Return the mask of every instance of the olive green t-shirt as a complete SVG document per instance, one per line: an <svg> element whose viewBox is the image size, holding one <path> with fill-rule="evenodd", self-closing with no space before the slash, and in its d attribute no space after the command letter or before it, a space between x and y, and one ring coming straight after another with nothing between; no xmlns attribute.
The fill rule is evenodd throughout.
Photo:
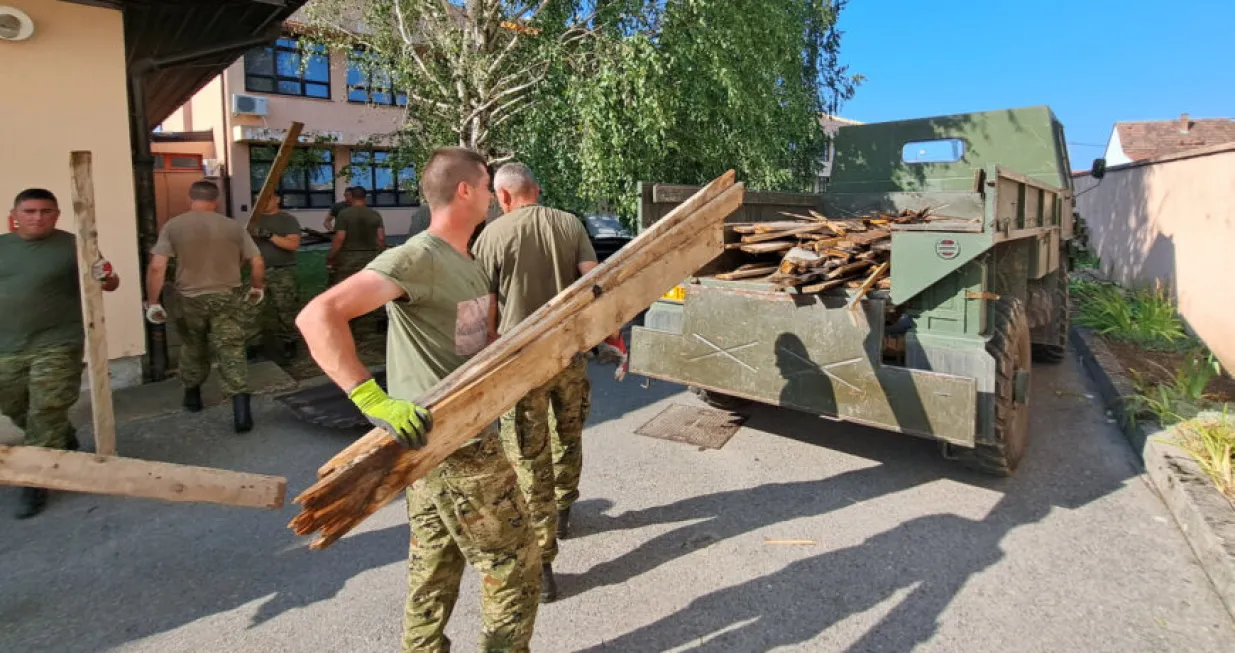
<svg viewBox="0 0 1235 653"><path fill-rule="evenodd" d="M299 235L301 231L300 223L295 217L288 213L280 211L276 213L256 216L257 229L263 229L277 236ZM286 267L296 265L296 252L283 249L277 246L269 238L260 238L256 243L267 268Z"/></svg>
<svg viewBox="0 0 1235 653"><path fill-rule="evenodd" d="M374 251L378 249L377 231L384 228L383 218L378 212L366 206L352 206L340 212L335 223L335 231L346 231L346 236L341 251Z"/></svg>
<svg viewBox="0 0 1235 653"><path fill-rule="evenodd" d="M504 334L578 279L580 263L598 261L582 222L570 213L537 205L532 205L515 210L489 223L477 239L473 248L477 261L489 276L491 292L498 294L500 310L499 333Z"/></svg>
<svg viewBox="0 0 1235 653"><path fill-rule="evenodd" d="M428 229L431 223L431 210L427 204L423 203L411 214L408 234L409 238L418 234Z"/></svg>
<svg viewBox="0 0 1235 653"><path fill-rule="evenodd" d="M226 291L241 286L241 266L245 262L261 254L243 225L218 213L191 211L172 218L164 226L152 251L156 255L175 257L177 261L175 287L182 295L190 297Z"/></svg>
<svg viewBox="0 0 1235 653"><path fill-rule="evenodd" d="M40 240L24 240L15 233L0 235L0 354L9 354L54 346L84 344L84 336L75 237L70 233L58 230L48 237Z"/></svg>
<svg viewBox="0 0 1235 653"><path fill-rule="evenodd" d="M328 211L328 215L332 218L337 218L342 211L350 206L347 202L337 202L330 207Z"/></svg>
<svg viewBox="0 0 1235 653"><path fill-rule="evenodd" d="M407 296L389 304L389 327L387 349L388 394L399 399L414 400L486 346L489 303L487 278L476 262L455 250L449 243L428 232L422 232L401 246L385 251L365 268L374 271L398 285Z"/></svg>

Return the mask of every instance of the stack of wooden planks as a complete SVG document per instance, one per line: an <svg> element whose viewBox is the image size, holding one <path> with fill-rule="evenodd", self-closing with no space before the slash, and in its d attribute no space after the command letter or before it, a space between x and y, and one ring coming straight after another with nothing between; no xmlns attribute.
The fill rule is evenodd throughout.
<svg viewBox="0 0 1235 653"><path fill-rule="evenodd" d="M841 287L858 288L862 294L873 288L890 289L889 277L892 225L929 221L929 209L918 211L905 210L897 214L877 213L849 219L830 219L814 211L806 215L782 213L791 220L726 225L739 239L726 245L726 249L739 251L761 260L740 265L732 271L716 274L717 279L728 280L746 279L767 282L783 288L795 287L801 292L816 292ZM780 255L779 263L767 256Z"/></svg>
<svg viewBox="0 0 1235 653"><path fill-rule="evenodd" d="M290 525L298 534L318 534L311 547L324 549L371 514L401 494L402 490L492 423L529 391L545 383L568 365L575 354L595 346L677 284L723 252L723 220L741 206L745 189L731 170L701 190L453 373L416 401L432 410L434 425L425 448L415 451L404 450L382 429L374 429L319 468L319 481L295 498L303 508Z"/></svg>

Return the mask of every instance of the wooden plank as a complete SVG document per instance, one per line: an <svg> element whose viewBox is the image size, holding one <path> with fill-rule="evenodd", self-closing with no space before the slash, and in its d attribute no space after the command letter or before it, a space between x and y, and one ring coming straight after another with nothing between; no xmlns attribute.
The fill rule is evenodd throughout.
<svg viewBox="0 0 1235 653"><path fill-rule="evenodd" d="M844 279L835 279L809 285L803 286L799 289L799 292L805 294L825 291L842 285L847 281Z"/></svg>
<svg viewBox="0 0 1235 653"><path fill-rule="evenodd" d="M300 122L292 122L286 133L258 196L253 205L245 224L250 233L254 232L256 228L255 218L273 195L293 153L304 125Z"/></svg>
<svg viewBox="0 0 1235 653"><path fill-rule="evenodd" d="M854 309L875 283L888 271L889 263L885 262L877 266L867 279L862 283L854 297L850 299L847 308Z"/></svg>
<svg viewBox="0 0 1235 653"><path fill-rule="evenodd" d="M854 272L862 270L872 265L872 261L858 261L840 267L828 273L826 279L831 280L844 277Z"/></svg>
<svg viewBox="0 0 1235 653"><path fill-rule="evenodd" d="M610 258L428 392L416 402L431 408L435 426L424 450L406 451L382 430L376 428L319 468L320 481L296 498L303 508L291 525L298 534L319 533L311 547L323 549L400 494L402 490L488 426L531 389L546 382L567 366L576 353L594 346L676 284L723 251L723 219L742 205L744 185L733 184L730 172L729 187L701 206L708 193L702 192L680 207L691 207L657 235L647 230L622 250L633 252L620 262ZM579 306L571 298L577 295L586 298Z"/></svg>
<svg viewBox="0 0 1235 653"><path fill-rule="evenodd" d="M852 244L858 246L865 246L881 240L891 238L891 231L883 229L876 229L863 233L851 233L843 237L842 242Z"/></svg>
<svg viewBox="0 0 1235 653"><path fill-rule="evenodd" d="M71 194L74 212L77 243L77 263L85 333L85 349L91 402L93 431L97 452L102 455L114 455L116 451L115 419L110 382L103 291L99 282L92 277L92 266L102 258L99 250L92 171L92 153L87 151L73 151L70 156Z"/></svg>
<svg viewBox="0 0 1235 653"><path fill-rule="evenodd" d="M739 249L744 252L754 254L759 254L786 251L793 248L797 242L787 241L773 241L753 244L739 243L734 243L724 246L727 250Z"/></svg>
<svg viewBox="0 0 1235 653"><path fill-rule="evenodd" d="M0 484L40 487L56 490L137 497L177 502L201 502L255 508L279 508L283 505L286 488L286 478L208 468L37 447L0 445Z"/></svg>
<svg viewBox="0 0 1235 653"><path fill-rule="evenodd" d="M781 231L762 232L751 235L742 236L741 241L744 243L756 243L774 240L781 238L806 234L819 231L826 227L822 224L812 224Z"/></svg>
<svg viewBox="0 0 1235 653"><path fill-rule="evenodd" d="M741 234L765 233L771 231L783 229L790 229L809 224L816 224L813 222L806 222L799 220L792 221L777 221L746 223L737 223L725 224L726 228Z"/></svg>
<svg viewBox="0 0 1235 653"><path fill-rule="evenodd" d="M763 267L751 268L725 273L717 274L714 278L721 280L738 280L769 275L777 270L777 266L767 266Z"/></svg>

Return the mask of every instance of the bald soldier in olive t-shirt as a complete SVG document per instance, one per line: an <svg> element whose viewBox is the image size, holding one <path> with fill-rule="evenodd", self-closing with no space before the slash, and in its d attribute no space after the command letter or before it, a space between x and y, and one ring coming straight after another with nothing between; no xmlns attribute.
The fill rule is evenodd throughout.
<svg viewBox="0 0 1235 653"><path fill-rule="evenodd" d="M245 317L252 312L244 303L258 304L264 298L265 264L256 245L242 224L215 212L219 195L218 187L203 179L190 187L190 211L172 218L165 224L154 247L147 275L147 296L151 302L146 311L147 320L157 324L165 322L168 317L158 300L162 291L169 258L175 257L177 262L174 286L179 296L180 309L176 324L182 343L179 362L179 376L185 388L183 405L190 413L202 410L201 386L210 374L210 354L215 353L223 396L232 399L235 432L242 433L252 429L245 349ZM250 286L242 288L242 264L250 263Z"/></svg>
<svg viewBox="0 0 1235 653"><path fill-rule="evenodd" d="M493 179L498 201L506 213L486 226L472 248L478 263L487 271L498 308L497 334L505 334L598 264L597 258L582 222L575 215L538 205L539 187L530 170L521 163L503 165ZM555 600L556 588L551 565L558 551L557 538L566 536L571 505L577 498L582 465L582 430L590 409L590 388L585 357L576 355L571 365L545 385L528 393L502 420L502 440L526 496L542 554L542 601ZM553 408L556 428L550 429L549 408Z"/></svg>

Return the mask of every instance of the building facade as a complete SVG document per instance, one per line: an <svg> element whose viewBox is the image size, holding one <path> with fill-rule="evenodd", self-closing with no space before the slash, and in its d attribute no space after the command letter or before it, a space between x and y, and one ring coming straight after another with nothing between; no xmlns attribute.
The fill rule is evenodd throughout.
<svg viewBox="0 0 1235 653"><path fill-rule="evenodd" d="M292 121L304 123L300 146L278 186L286 208L306 227L320 230L330 205L342 200L344 188L362 185L368 192L368 204L383 213L388 234L406 234L412 214L419 204L413 168L391 165L382 144L405 122L407 97L391 90L388 82L364 71L354 63L363 53L328 52L302 44L293 36L286 36L270 46L250 50L163 122L155 135L155 153L164 155L165 170L174 170L173 159L186 164L197 156L208 175L218 178L226 196L228 212L235 217L249 214L279 145ZM176 199L168 196L166 211L174 211ZM170 194L175 184L168 182L166 192Z"/></svg>

